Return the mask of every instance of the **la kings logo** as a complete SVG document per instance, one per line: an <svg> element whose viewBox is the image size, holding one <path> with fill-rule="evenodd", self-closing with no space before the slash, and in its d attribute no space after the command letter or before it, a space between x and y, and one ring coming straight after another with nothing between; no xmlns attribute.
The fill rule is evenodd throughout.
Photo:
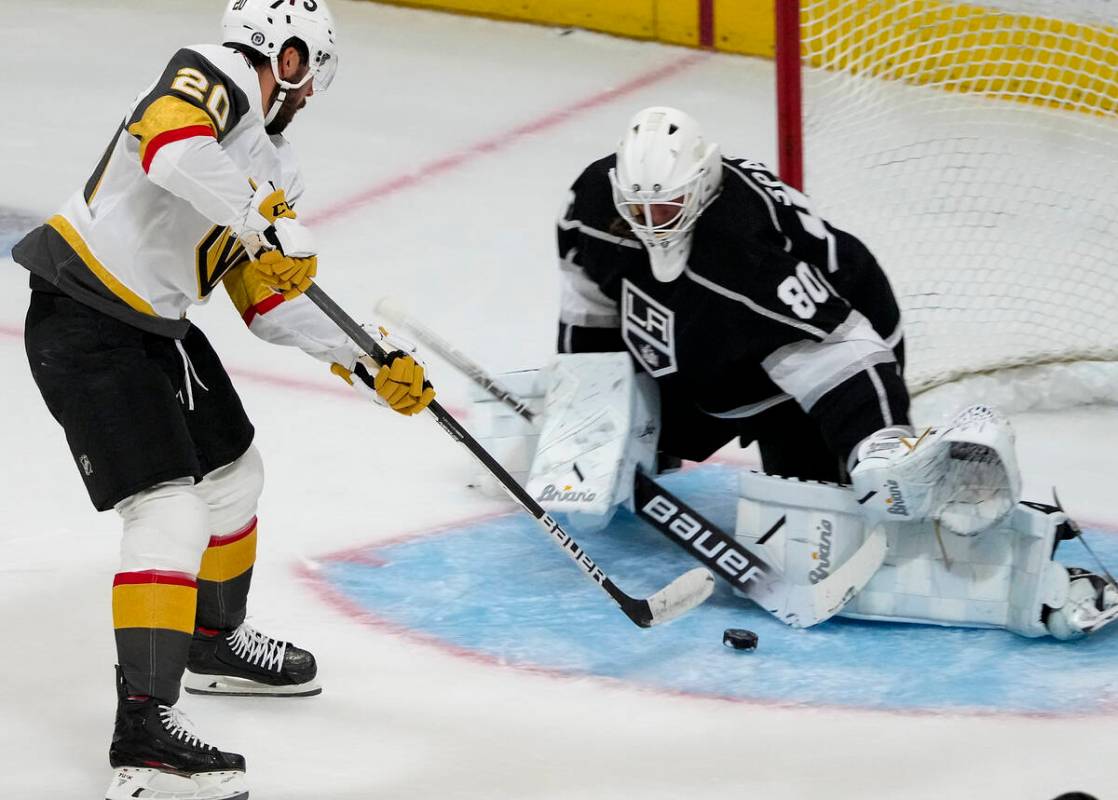
<svg viewBox="0 0 1118 800"><path fill-rule="evenodd" d="M655 377L671 374L677 371L674 342L674 312L659 303L627 280L623 280L621 289L622 335L629 350L648 373Z"/></svg>

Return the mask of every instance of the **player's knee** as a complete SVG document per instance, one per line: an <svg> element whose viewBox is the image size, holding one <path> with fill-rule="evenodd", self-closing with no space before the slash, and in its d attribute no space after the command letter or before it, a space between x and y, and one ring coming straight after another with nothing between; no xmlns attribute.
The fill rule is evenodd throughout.
<svg viewBox="0 0 1118 800"><path fill-rule="evenodd" d="M220 534L236 530L242 527L255 515L258 501L263 489L264 473L262 458L256 448L250 445L246 452L233 462L208 473L198 485L199 493L208 506L210 531Z"/></svg>
<svg viewBox="0 0 1118 800"><path fill-rule="evenodd" d="M123 521L123 534L121 546L121 570L125 572L157 569L196 574L201 558L209 539L209 509L189 478L160 484L130 496L115 506Z"/></svg>

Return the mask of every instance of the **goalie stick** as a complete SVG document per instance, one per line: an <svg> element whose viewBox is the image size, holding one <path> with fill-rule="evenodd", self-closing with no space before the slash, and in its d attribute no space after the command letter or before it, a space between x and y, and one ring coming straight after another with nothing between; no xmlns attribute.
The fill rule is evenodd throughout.
<svg viewBox="0 0 1118 800"><path fill-rule="evenodd" d="M665 587L644 599L635 598L622 591L574 540L440 404L433 400L427 407L446 433L465 447L500 482L511 497L541 525L569 558L576 563L585 574L605 591L632 622L642 627L649 627L680 616L705 601L713 591L713 576L704 568L695 568L678 577ZM388 356L378 343L315 283L303 293L365 352L379 364L383 364Z"/></svg>
<svg viewBox="0 0 1118 800"><path fill-rule="evenodd" d="M879 528L872 531L858 551L828 577L813 584L795 584L785 579L782 571L768 560L707 520L647 475L637 471L634 489L634 506L638 516L778 618L794 627L808 627L829 619L866 585L884 561L887 535ZM512 408L520 416L531 423L536 416L527 402L502 385L483 368L389 298L384 298L375 305L377 312L407 329L420 342L495 398Z"/></svg>
<svg viewBox="0 0 1118 800"><path fill-rule="evenodd" d="M884 561L887 539L883 529L875 528L856 552L826 578L813 584L796 584L784 579L782 571L761 555L722 530L660 486L652 478L637 470L634 489L634 504L637 515L779 619L792 627L809 627L833 617L870 579Z"/></svg>

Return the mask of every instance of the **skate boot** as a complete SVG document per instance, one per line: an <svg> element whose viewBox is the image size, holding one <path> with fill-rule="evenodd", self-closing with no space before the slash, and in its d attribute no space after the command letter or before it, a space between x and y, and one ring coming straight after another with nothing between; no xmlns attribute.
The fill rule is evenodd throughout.
<svg viewBox="0 0 1118 800"><path fill-rule="evenodd" d="M317 666L312 654L287 642L276 640L243 623L231 631L196 630L191 645L183 684L186 691L195 694L287 696L309 696L321 693L321 688L315 680Z"/></svg>
<svg viewBox="0 0 1118 800"><path fill-rule="evenodd" d="M1062 607L1049 610L1045 623L1052 635L1057 639L1066 640L1076 639L1095 632L1118 618L1118 591L1106 578L1077 567L1068 567L1070 580L1067 599Z"/></svg>
<svg viewBox="0 0 1118 800"><path fill-rule="evenodd" d="M161 704L156 698L128 696L122 672L117 667L118 703L115 726L109 755L111 764L116 770L106 796L107 800L130 800L148 798L163 800L247 800L249 795L245 778L245 761L242 755L222 751L202 741L188 727L188 721L176 708Z"/></svg>

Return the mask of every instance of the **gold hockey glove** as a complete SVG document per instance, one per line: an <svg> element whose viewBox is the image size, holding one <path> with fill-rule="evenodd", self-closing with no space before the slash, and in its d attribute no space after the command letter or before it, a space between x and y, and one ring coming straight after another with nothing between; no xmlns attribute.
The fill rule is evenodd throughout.
<svg viewBox="0 0 1118 800"><path fill-rule="evenodd" d="M331 370L363 395L380 405L388 406L399 413L410 416L418 413L427 407L437 394L427 378L423 365L408 354L400 350L394 350L388 354L388 360L384 366L379 367L367 356L362 356L351 370L338 363L331 364Z"/></svg>
<svg viewBox="0 0 1118 800"><path fill-rule="evenodd" d="M306 257L291 257L278 248L262 252L255 261L250 262L251 267L255 269L263 282L275 290L282 293L288 301L308 289L317 272L317 258L313 255Z"/></svg>
<svg viewBox="0 0 1118 800"><path fill-rule="evenodd" d="M286 200L285 191L281 188L277 188L270 182L266 185L257 188L252 201L261 217L265 220L268 225L274 225L279 218L296 219L296 214Z"/></svg>
<svg viewBox="0 0 1118 800"><path fill-rule="evenodd" d="M311 232L296 220L296 214L287 201L284 190L269 182L258 186L253 182L254 193L249 211L240 234L248 250L254 257L250 264L264 283L290 300L309 288L317 272L316 247Z"/></svg>
<svg viewBox="0 0 1118 800"><path fill-rule="evenodd" d="M374 388L377 393L393 410L409 416L419 413L428 406L435 396L435 392L429 381L426 381L424 367L411 356L399 350L390 353L374 378Z"/></svg>

